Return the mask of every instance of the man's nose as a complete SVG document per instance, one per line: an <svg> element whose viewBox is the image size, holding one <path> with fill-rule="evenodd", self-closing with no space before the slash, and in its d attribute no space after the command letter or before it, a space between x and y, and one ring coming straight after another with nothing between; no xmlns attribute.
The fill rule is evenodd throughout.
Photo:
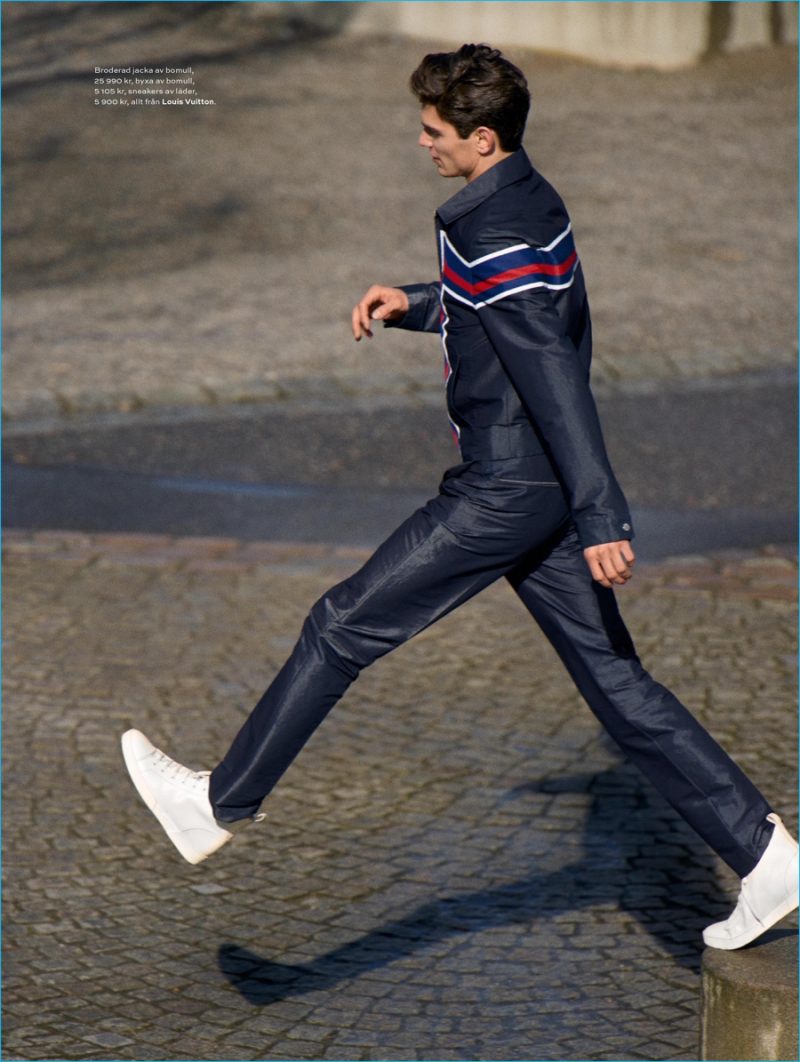
<svg viewBox="0 0 800 1062"><path fill-rule="evenodd" d="M430 148L432 141L430 137L422 130L418 139L418 145L424 148Z"/></svg>

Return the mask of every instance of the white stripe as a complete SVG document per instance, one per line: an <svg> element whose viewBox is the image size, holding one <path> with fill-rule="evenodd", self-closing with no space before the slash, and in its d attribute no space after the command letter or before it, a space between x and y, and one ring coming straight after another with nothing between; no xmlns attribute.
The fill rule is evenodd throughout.
<svg viewBox="0 0 800 1062"><path fill-rule="evenodd" d="M531 249L530 245L526 243L521 243L499 251L493 252L466 264L472 267L495 258L521 250Z"/></svg>
<svg viewBox="0 0 800 1062"><path fill-rule="evenodd" d="M442 284L443 291L447 291L451 297L473 308L476 306L473 299L461 295L454 291L446 285Z"/></svg>
<svg viewBox="0 0 800 1062"><path fill-rule="evenodd" d="M466 266L470 267L472 263L470 263L458 252L449 239L444 231L441 232L442 248L441 252L442 258L442 268L443 270L445 259L444 246L445 242L455 256Z"/></svg>
<svg viewBox="0 0 800 1062"><path fill-rule="evenodd" d="M441 234L443 240L461 263L470 268L485 261L499 257L515 251L530 249L530 244L522 243L489 254L470 262L465 259L457 250L449 239L443 230Z"/></svg>
<svg viewBox="0 0 800 1062"><path fill-rule="evenodd" d="M574 272L572 277L567 283L561 284L554 284L546 282L535 282L513 288L499 294L484 301L473 304L476 309L489 305L510 295L536 288L543 288L556 291L566 289L573 285L574 277Z"/></svg>
<svg viewBox="0 0 800 1062"><path fill-rule="evenodd" d="M453 372L452 366L447 348L447 326L449 323L449 316L446 310L444 298L444 288L442 284L440 291L440 302L443 318L440 326L441 332L441 340L446 363L449 370L448 377L445 381L445 392ZM461 429L451 418L448 411L448 421L460 442ZM444 260L444 248L442 245L442 263ZM441 236L445 238L443 231Z"/></svg>
<svg viewBox="0 0 800 1062"><path fill-rule="evenodd" d="M568 282L561 284L556 284L544 281L533 282L515 287L479 302L475 302L470 298L461 295L443 283L441 288L457 301L476 309L487 305L513 294L535 288L544 288L555 291L568 289L574 282L574 274Z"/></svg>
<svg viewBox="0 0 800 1062"><path fill-rule="evenodd" d="M442 229L441 235L442 239L461 262L470 268L489 260L514 252L526 249L543 252L548 252L552 250L571 232L571 221L562 233L557 236L547 247L536 248L526 243L520 243L483 256L471 261L466 260L456 249ZM444 251L442 247L442 265L444 262Z"/></svg>
<svg viewBox="0 0 800 1062"><path fill-rule="evenodd" d="M447 239L445 232L442 230L440 233L440 272L443 272L445 260L445 241L452 247L452 246ZM454 253L457 253L453 247Z"/></svg>
<svg viewBox="0 0 800 1062"><path fill-rule="evenodd" d="M571 232L571 221L564 231L549 245L547 247L541 248L542 251L547 252L551 251L556 246Z"/></svg>

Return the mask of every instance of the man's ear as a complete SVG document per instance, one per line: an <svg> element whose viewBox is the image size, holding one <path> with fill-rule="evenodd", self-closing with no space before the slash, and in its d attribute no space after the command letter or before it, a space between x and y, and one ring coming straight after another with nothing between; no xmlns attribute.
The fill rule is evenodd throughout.
<svg viewBox="0 0 800 1062"><path fill-rule="evenodd" d="M473 134L475 136L479 154L484 157L494 154L499 148L499 143L497 135L492 129L483 126L477 128Z"/></svg>

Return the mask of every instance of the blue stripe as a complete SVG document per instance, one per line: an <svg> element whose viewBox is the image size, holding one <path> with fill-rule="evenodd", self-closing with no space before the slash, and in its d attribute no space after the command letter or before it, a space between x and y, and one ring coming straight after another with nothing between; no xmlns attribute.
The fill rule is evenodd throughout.
<svg viewBox="0 0 800 1062"><path fill-rule="evenodd" d="M542 249L528 246L502 253L470 267L456 254L447 241L443 239L443 263L453 275L444 279L444 283L474 306L496 299L519 289L536 285L542 285L552 288L566 287L572 283L577 265L577 257L569 269L562 273L553 273L553 269L564 265L575 252L574 238L569 231L552 250L546 251ZM486 282L505 272L521 268L531 268L526 274L493 284L478 293L473 293L470 288Z"/></svg>
<svg viewBox="0 0 800 1062"><path fill-rule="evenodd" d="M478 264L472 267L472 283L477 284L507 270L534 265L560 266L573 254L575 247L571 232L551 251L545 251L539 248L527 247L501 255Z"/></svg>
<svg viewBox="0 0 800 1062"><path fill-rule="evenodd" d="M446 242L444 245L444 264L468 284L472 283L472 269L462 261L453 251Z"/></svg>

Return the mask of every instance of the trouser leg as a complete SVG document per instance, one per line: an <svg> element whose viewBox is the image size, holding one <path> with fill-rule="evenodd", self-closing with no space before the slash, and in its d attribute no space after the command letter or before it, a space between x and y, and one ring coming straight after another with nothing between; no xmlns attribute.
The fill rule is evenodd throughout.
<svg viewBox="0 0 800 1062"><path fill-rule="evenodd" d="M554 549L533 567L523 567L509 574L509 581L555 648L589 706L622 749L693 828L741 877L749 873L765 850L773 827L764 820L772 809L755 786L676 697L651 678L638 659L629 634L619 614L613 592L592 581L575 533L571 530Z"/></svg>
<svg viewBox="0 0 800 1062"><path fill-rule="evenodd" d="M292 654L237 735L228 753L211 774L211 799L218 821L232 822L253 814L323 719L363 668L422 630L507 572L521 558L530 542L553 536L567 515L560 490L544 489L534 498L525 495L525 512L507 512L520 487L489 486L476 497L441 495L410 517L376 552L360 571L326 593L312 608Z"/></svg>

